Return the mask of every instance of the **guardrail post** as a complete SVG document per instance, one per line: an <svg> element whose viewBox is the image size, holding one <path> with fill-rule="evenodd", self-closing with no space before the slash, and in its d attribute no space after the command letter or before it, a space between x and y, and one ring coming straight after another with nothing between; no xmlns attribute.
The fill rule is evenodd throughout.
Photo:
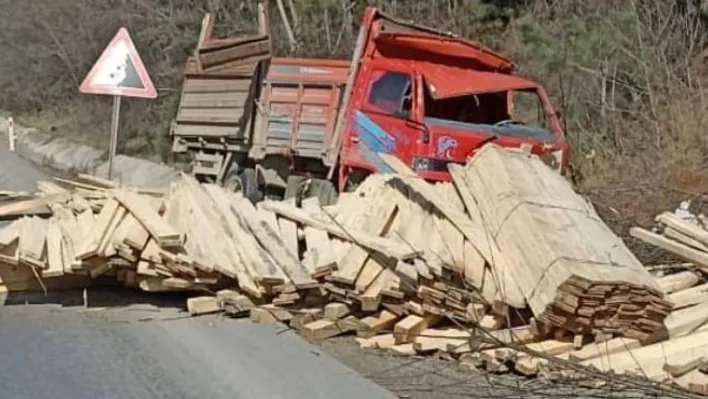
<svg viewBox="0 0 708 399"><path fill-rule="evenodd" d="M8 116L7 121L7 127L9 142L9 148L11 152L15 152L16 150L15 144L16 140L16 136L15 135L13 118Z"/></svg>

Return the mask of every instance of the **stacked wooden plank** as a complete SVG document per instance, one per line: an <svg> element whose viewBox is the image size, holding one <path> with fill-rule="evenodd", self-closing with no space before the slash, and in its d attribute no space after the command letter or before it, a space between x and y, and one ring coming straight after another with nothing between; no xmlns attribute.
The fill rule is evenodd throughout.
<svg viewBox="0 0 708 399"><path fill-rule="evenodd" d="M662 322L671 309L653 278L616 235L604 224L590 204L574 192L570 184L536 157L519 151L507 151L493 144L482 148L466 166L449 165L454 183L468 213L453 208L447 199L434 193L404 165L393 157L381 155L403 177L402 182L427 197L469 240L481 262L485 260L495 279L495 300L517 307L523 307L527 302L537 322L582 335L597 330L645 339L662 327ZM476 278L476 287L482 283Z"/></svg>
<svg viewBox="0 0 708 399"><path fill-rule="evenodd" d="M381 156L398 174L369 176L352 193L343 193L337 205L321 206L315 198L263 202L255 206L240 195L210 184L201 184L185 174L165 192L132 189L89 176L80 176L82 182L60 180L40 183L37 195L8 204L10 214L45 204L54 212L50 219L20 218L0 232L0 276L7 268L44 287L60 276L110 279L148 291L194 291L215 294L190 298L186 306L192 315L223 312L265 323L286 322L308 339L319 340L346 333L356 333L363 347L389 348L403 354L446 352L459 359L500 371L512 369L531 375L544 368L542 358L519 354L517 344L536 349L551 345L548 353L560 354L570 346L577 350L595 339L628 340L639 346L689 331L702 321L694 299L685 298L681 309L662 324L671 307L661 289L675 291L700 280L685 274L657 282L601 222L591 208L557 181L566 182L533 157L493 148L484 150L467 166L451 166L454 182L433 185L424 181L397 160Z"/></svg>
<svg viewBox="0 0 708 399"><path fill-rule="evenodd" d="M109 271L115 276L120 267L127 265L134 257L129 246L123 243L116 235L127 236L126 240L135 246L135 241L144 227L111 195L106 194L118 185L101 179L85 176L91 183L72 183L76 186L73 192L52 182L40 182L37 196L0 207L0 214L6 215L5 210L11 214L31 209L39 204L48 205L52 210L54 216L48 220L35 217L24 217L16 220L0 232L0 262L11 267L2 269L4 288L8 290L30 289L35 287L50 288L86 286L88 278L101 276ZM160 231L160 239L179 238L168 236L171 232ZM132 192L125 195L138 197L138 201L146 201L143 197ZM16 274L14 279L5 279L4 274ZM57 285L57 281L66 283Z"/></svg>
<svg viewBox="0 0 708 399"><path fill-rule="evenodd" d="M641 348L640 357L642 367L650 378L673 381L700 393L708 393L708 356L704 344L708 327L708 283L705 278L708 267L708 229L703 215L694 215L683 208L674 212L663 212L655 217L656 224L652 230L639 227L630 228L630 235L650 245L662 249L675 256L688 262L680 265L663 265L654 271L661 276L658 281L674 311L665 321L665 341ZM603 356L617 361L617 369L635 373L637 369L636 361L633 366L625 354L618 350L608 354L604 351ZM589 361L594 365L599 361Z"/></svg>
<svg viewBox="0 0 708 399"><path fill-rule="evenodd" d="M143 195L129 189L118 188L109 183L103 187L63 181L77 187L72 192L51 182L41 182L39 197L11 204L13 208L25 209L38 203L47 203L55 211L52 219L20 218L2 231L3 260L40 270L52 267L52 273L88 274L94 278L105 274L127 276L126 283L135 284L146 290L201 288L228 279L237 281L240 289L255 298L276 297L286 302L292 302L300 298L298 292L314 291L321 296L323 275L331 271L336 262L333 250L327 246L328 233L350 241L354 240L363 248L376 251L384 256L410 260L420 252L399 240L337 225L335 221L312 218L315 227L308 227L303 235L312 245L305 259L299 248L300 230L295 222L281 218L261 207L257 208L242 196L230 193L214 185L201 185L186 175L163 196ZM293 210L311 218L307 212L284 203Z"/></svg>
<svg viewBox="0 0 708 399"><path fill-rule="evenodd" d="M202 289L230 280L253 299L272 301L279 305L294 305L306 300L336 300L366 312L391 311L399 315L450 319L464 323L476 323L488 315L499 326L509 325L508 318L522 312L527 325L533 315L537 330L559 329L578 335L598 330L643 339L662 328L661 322L670 310L654 280L568 184L535 157L487 145L466 167L451 166L454 183L430 185L394 158L382 156L399 174L370 176L354 193L344 194L337 205L323 208L313 199L306 199L300 208L292 201L260 203L257 208L240 195L209 184L201 185L187 175L171 186L168 193L138 192L93 178L84 183L57 181L72 191L50 182L40 183L41 198L27 199L24 203L48 202L56 215L48 221L36 218L20 219L10 229L18 246L11 256L38 271L50 267L50 255L55 259L47 276L61 271L92 276L115 275L127 283L147 290Z"/></svg>
<svg viewBox="0 0 708 399"><path fill-rule="evenodd" d="M270 304L253 308L250 314L253 321L264 323L287 322L309 339L317 340L354 331L361 339L362 346L388 348L401 353L429 353L438 350L447 350L456 355L472 352L487 341L471 343L470 338L479 335L466 329L475 326L498 329L495 333L504 342L528 342L539 338L523 315L509 314L509 307L502 302L494 304L496 290L483 291L475 287L476 277L485 282L486 264L456 227L413 190L397 181L394 176L375 175L364 181L353 193L343 194L337 205L318 208L312 199L304 199L301 209L288 202L262 202L260 208L277 214L281 235L293 228L283 229L284 223L293 223L304 231L299 250L312 276L320 281L327 297L323 302L288 302L278 297ZM457 197L451 183L430 186L436 194L450 199L457 212L464 212L463 204ZM308 232L312 229L325 233L320 241L311 241ZM384 239L397 244L383 246ZM297 240L282 236L285 242ZM492 276L487 283L494 288Z"/></svg>
<svg viewBox="0 0 708 399"><path fill-rule="evenodd" d="M655 220L658 224L658 231L652 231L639 227L635 227L630 230L630 234L634 237L647 243L669 252L703 270L708 270L708 233L704 217L690 214L685 217L669 212L665 212L656 216Z"/></svg>
<svg viewBox="0 0 708 399"><path fill-rule="evenodd" d="M576 193L570 184L534 156L518 151L508 151L491 145L484 147L466 166L452 167L454 179L460 191L467 191L469 200L465 203L472 214L478 214L490 240L500 248L496 264L502 264L512 275L520 277L515 281L537 319L545 323L577 333L585 333L595 330L616 333L637 338L645 338L662 327L662 322L671 309L653 278L624 244L599 217L590 203Z"/></svg>
<svg viewBox="0 0 708 399"><path fill-rule="evenodd" d="M525 345L521 350L499 347L480 351L462 360L472 365L496 372L512 371L527 376L540 376L548 378L567 377L574 375L567 361L601 371L643 377L659 382L678 385L699 393L708 394L708 350L705 346L705 341L708 337L708 305L707 290L704 277L693 267L682 265L677 272L658 278L659 285L667 292L667 300L672 303L675 310L665 321L666 330L657 342L647 344L639 340L626 337L613 337L602 334L582 337L557 335L551 339Z"/></svg>

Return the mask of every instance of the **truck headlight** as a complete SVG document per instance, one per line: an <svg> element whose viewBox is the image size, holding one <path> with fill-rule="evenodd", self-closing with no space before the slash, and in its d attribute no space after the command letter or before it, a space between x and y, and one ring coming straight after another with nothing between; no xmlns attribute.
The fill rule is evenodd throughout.
<svg viewBox="0 0 708 399"><path fill-rule="evenodd" d="M417 157L413 157L412 165L411 165L413 170L429 170L430 166L430 159L426 158Z"/></svg>

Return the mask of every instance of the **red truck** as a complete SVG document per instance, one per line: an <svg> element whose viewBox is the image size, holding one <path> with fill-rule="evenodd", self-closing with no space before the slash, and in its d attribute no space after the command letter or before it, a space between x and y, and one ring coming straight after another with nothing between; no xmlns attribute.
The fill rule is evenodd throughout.
<svg viewBox="0 0 708 399"><path fill-rule="evenodd" d="M197 51L188 63L180 106L172 128L175 152L191 152L194 173L198 178L241 189L253 202L262 199L264 195L288 198L305 189L326 204L336 201L336 193L349 190L373 172L391 172L376 153L392 153L429 181L450 181L447 163L463 163L486 143L492 142L505 147L521 147L538 155L550 166L564 174L569 161L569 147L555 111L544 89L535 82L513 75L514 65L509 59L478 44L455 36L393 18L374 8L367 8L351 61L271 57L266 15L262 13L259 35L231 39L212 39L212 22L206 17Z"/></svg>

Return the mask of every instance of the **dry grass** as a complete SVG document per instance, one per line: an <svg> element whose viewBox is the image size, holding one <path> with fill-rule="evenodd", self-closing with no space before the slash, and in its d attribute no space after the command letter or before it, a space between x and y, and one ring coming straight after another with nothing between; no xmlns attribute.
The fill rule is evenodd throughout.
<svg viewBox="0 0 708 399"><path fill-rule="evenodd" d="M534 11L519 18L510 24L501 36L501 45L521 66L522 73L534 76L546 85L563 117L573 153L572 161L580 191L588 196L618 234L626 238L629 227L636 225L649 226L658 212L674 209L683 199L693 199L698 210L708 192L708 175L705 171L708 160L708 137L705 130L708 115L703 90L708 74L705 64L706 17L695 10L678 9L673 2L649 1L600 2L588 1L578 8L578 2L559 0L552 9L543 7L544 1L535 1ZM631 244L644 261L659 261L659 255L630 240Z"/></svg>

